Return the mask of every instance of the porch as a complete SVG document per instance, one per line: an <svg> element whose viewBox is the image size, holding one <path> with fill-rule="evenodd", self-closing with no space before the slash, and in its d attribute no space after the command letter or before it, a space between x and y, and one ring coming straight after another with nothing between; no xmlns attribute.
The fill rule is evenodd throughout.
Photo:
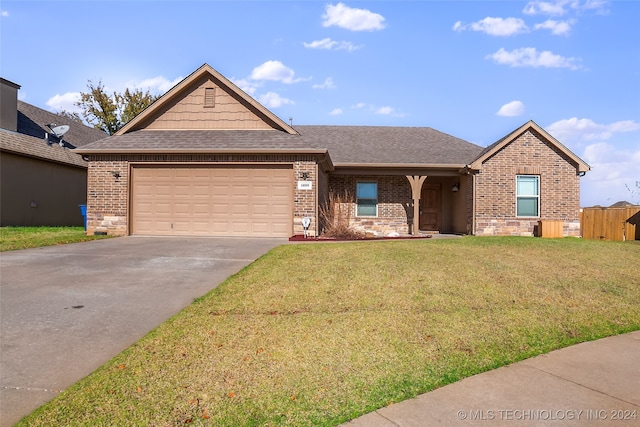
<svg viewBox="0 0 640 427"><path fill-rule="evenodd" d="M471 196L470 179L464 174L441 172L429 175L413 173L381 174L346 174L342 173L332 174L329 178L328 193L324 195L324 204L329 203L329 195L339 195L339 209L346 213L350 225L354 230L371 234L375 236L433 234L464 234L469 233L471 221Z"/></svg>

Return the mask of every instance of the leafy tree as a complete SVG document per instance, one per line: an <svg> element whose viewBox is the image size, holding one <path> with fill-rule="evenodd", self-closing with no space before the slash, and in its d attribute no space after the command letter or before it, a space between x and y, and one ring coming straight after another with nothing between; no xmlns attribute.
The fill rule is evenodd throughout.
<svg viewBox="0 0 640 427"><path fill-rule="evenodd" d="M90 79L87 84L88 92L80 92L80 100L74 104L82 110L82 116L86 122L98 129L102 130L108 134L112 135L156 100L159 96L151 95L148 90L144 92L140 89L132 90L126 89L124 93L119 93L114 91L112 95L107 94L103 85L100 80L96 85ZM63 112L63 114L73 116L74 113Z"/></svg>
<svg viewBox="0 0 640 427"><path fill-rule="evenodd" d="M64 110L61 111L56 113L56 114L64 117L68 119L76 121L82 123L82 119L78 113L76 112L71 112Z"/></svg>

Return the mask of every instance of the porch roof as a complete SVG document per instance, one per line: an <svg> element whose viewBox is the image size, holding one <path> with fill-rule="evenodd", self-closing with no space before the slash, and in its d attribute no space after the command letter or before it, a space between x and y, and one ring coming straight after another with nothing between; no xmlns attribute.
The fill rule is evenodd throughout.
<svg viewBox="0 0 640 427"><path fill-rule="evenodd" d="M326 148L336 167L408 168L449 168L463 167L472 162L484 148L428 127L345 126L295 126L307 144L319 148Z"/></svg>

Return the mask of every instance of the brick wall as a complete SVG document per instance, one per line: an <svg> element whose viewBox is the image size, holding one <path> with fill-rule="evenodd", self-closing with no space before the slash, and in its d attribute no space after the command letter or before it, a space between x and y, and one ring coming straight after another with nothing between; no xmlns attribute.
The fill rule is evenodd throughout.
<svg viewBox="0 0 640 427"><path fill-rule="evenodd" d="M533 235L539 220L564 220L564 236L579 236L579 199L580 195L579 180L575 163L538 133L531 129L525 132L493 156L486 160L481 169L474 178L476 184L475 207L475 235ZM531 218L516 217L516 178L518 174L540 175L540 218Z"/></svg>
<svg viewBox="0 0 640 427"><path fill-rule="evenodd" d="M128 155L103 155L90 157L88 169L87 211L87 234L98 232L105 232L110 235L127 235L128 231L130 178L130 163L160 163L193 164L234 163L258 163L263 162L292 164L294 177L292 182L294 198L294 233L303 234L301 222L302 217L307 216L311 218L310 234L315 234L317 226L316 209L317 180L316 161L313 155ZM298 190L296 181L301 180L301 172L307 172L313 184L313 190ZM119 177L115 178L113 173L119 173Z"/></svg>
<svg viewBox="0 0 640 427"><path fill-rule="evenodd" d="M315 161L305 161L299 160L294 163L294 235L304 234L304 229L302 225L302 218L307 217L311 219L310 226L307 233L312 236L317 235L318 228L317 227L318 223L316 215L316 199L318 192L318 182L317 169ZM312 181L312 189L298 189L297 181ZM303 180L303 172L309 176Z"/></svg>
<svg viewBox="0 0 640 427"><path fill-rule="evenodd" d="M129 182L129 170L127 161L116 156L103 161L90 161L88 165L87 212L87 234L91 235L100 232L112 235L126 235L127 229L128 196ZM120 174L119 178L114 177L114 173Z"/></svg>
<svg viewBox="0 0 640 427"><path fill-rule="evenodd" d="M411 187L405 176L365 176L333 175L329 178L329 191L335 194L346 194L354 201L350 205L351 221L352 227L357 230L384 235L394 232L401 234L408 234L413 220L413 213ZM365 182L378 182L378 217L357 217L355 199L356 183Z"/></svg>

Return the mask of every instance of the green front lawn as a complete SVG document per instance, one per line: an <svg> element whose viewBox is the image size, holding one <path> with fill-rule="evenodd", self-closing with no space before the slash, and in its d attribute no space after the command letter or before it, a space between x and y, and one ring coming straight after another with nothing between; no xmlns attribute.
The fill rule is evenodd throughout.
<svg viewBox="0 0 640 427"><path fill-rule="evenodd" d="M87 236L83 227L0 227L0 252L14 250L32 248L62 244L80 242L99 239L108 237L106 236Z"/></svg>
<svg viewBox="0 0 640 427"><path fill-rule="evenodd" d="M640 329L640 275L637 269L640 245L575 239L499 238L466 237L461 239L285 245L275 249L200 299L93 373L26 418L21 425L175 426L188 424L218 426L295 425L335 425L394 402L404 400L468 376L583 341Z"/></svg>

